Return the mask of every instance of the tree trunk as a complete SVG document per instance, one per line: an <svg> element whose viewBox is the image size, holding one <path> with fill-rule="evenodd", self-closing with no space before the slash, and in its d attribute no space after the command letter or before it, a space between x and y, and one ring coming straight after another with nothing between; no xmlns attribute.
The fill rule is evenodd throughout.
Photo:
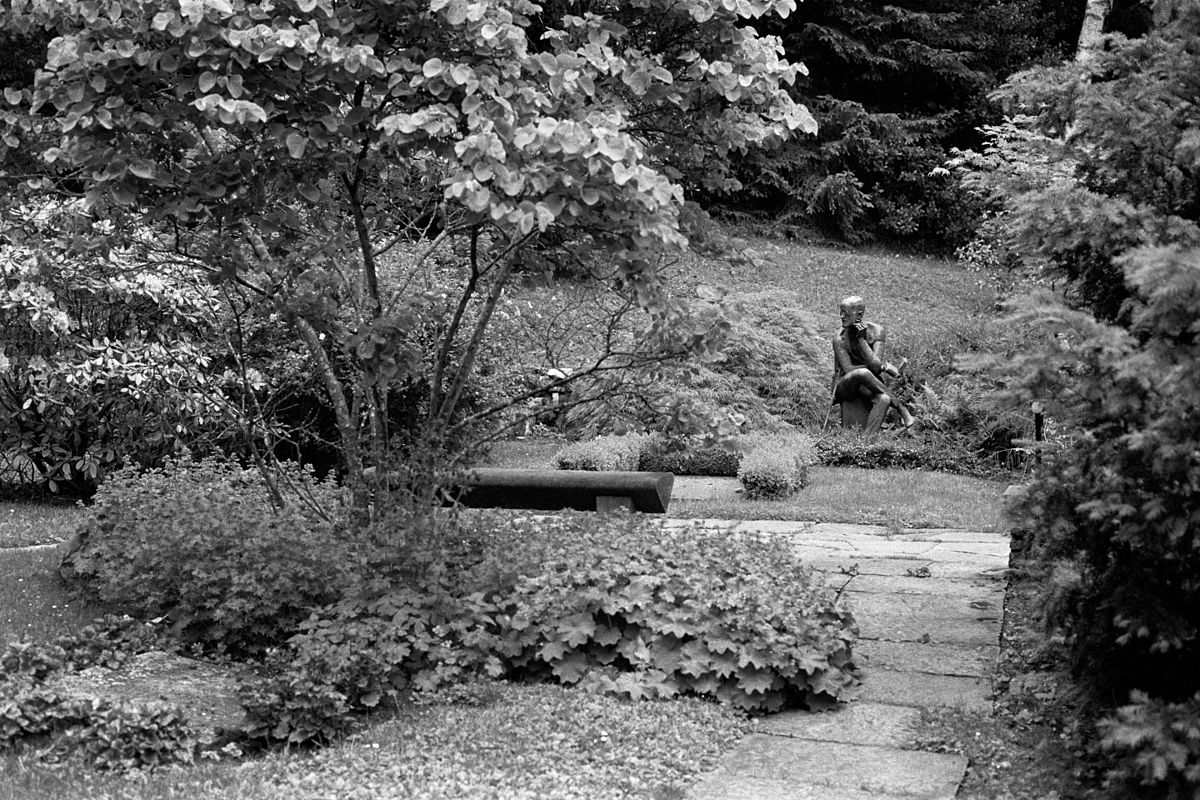
<svg viewBox="0 0 1200 800"><path fill-rule="evenodd" d="M304 318L297 316L294 320L294 324L306 346L321 378L325 384L335 415L345 466L347 470L346 483L352 493L354 508L365 509L368 503L368 497L364 482L364 469L358 425L358 414L352 412L342 385L333 368L325 351L319 334Z"/></svg>
<svg viewBox="0 0 1200 800"><path fill-rule="evenodd" d="M1096 56L1103 49L1104 39L1103 29L1105 20L1111 9L1112 0L1087 0L1076 52L1076 62L1081 65L1086 64Z"/></svg>

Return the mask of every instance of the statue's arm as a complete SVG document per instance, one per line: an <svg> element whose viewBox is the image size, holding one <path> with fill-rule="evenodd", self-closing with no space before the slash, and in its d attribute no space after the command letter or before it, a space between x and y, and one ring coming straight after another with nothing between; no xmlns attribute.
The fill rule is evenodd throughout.
<svg viewBox="0 0 1200 800"><path fill-rule="evenodd" d="M871 348L873 358L872 369L877 375L882 372L886 364L884 353L886 337L886 330L881 326L878 327L876 338ZM875 368L878 364L878 369Z"/></svg>
<svg viewBox="0 0 1200 800"><path fill-rule="evenodd" d="M868 341L867 337L862 336L853 342L853 346L857 348L859 358L872 373L879 376L884 367L884 346L886 335L882 327L878 327L873 331L875 335L873 341Z"/></svg>
<svg viewBox="0 0 1200 800"><path fill-rule="evenodd" d="M834 359L835 363L835 381L841 377L851 372L854 368L840 336L835 336L832 341Z"/></svg>

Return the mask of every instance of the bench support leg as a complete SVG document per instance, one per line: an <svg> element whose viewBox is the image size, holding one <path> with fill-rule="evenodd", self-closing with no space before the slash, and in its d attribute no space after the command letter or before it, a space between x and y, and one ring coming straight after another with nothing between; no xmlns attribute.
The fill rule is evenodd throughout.
<svg viewBox="0 0 1200 800"><path fill-rule="evenodd" d="M631 513L635 510L634 505L633 498L626 496L612 496L598 495L596 498L596 512L607 512L622 511Z"/></svg>

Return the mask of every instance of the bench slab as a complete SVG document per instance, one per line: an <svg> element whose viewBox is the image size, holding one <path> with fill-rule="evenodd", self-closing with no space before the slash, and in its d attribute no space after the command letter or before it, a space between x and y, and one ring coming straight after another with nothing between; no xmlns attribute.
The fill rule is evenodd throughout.
<svg viewBox="0 0 1200 800"><path fill-rule="evenodd" d="M645 513L665 513L669 504L674 478L672 473L658 472L506 469L502 468L477 468L468 471L464 486L457 498L460 504L467 507L517 508L536 510L602 510L631 503L634 510Z"/></svg>

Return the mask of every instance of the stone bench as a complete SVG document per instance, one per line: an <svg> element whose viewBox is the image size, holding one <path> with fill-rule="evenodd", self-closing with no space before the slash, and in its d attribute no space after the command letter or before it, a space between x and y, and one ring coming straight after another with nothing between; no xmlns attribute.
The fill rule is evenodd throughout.
<svg viewBox="0 0 1200 800"><path fill-rule="evenodd" d="M865 430L872 407L870 400L859 398L845 399L839 403L841 426L846 429Z"/></svg>
<svg viewBox="0 0 1200 800"><path fill-rule="evenodd" d="M463 506L477 508L515 508L535 510L568 510L609 511L621 509L646 513L665 513L669 504L674 478L672 473L654 472L507 469L503 468L478 468L469 471L464 485L457 494L457 500Z"/></svg>

